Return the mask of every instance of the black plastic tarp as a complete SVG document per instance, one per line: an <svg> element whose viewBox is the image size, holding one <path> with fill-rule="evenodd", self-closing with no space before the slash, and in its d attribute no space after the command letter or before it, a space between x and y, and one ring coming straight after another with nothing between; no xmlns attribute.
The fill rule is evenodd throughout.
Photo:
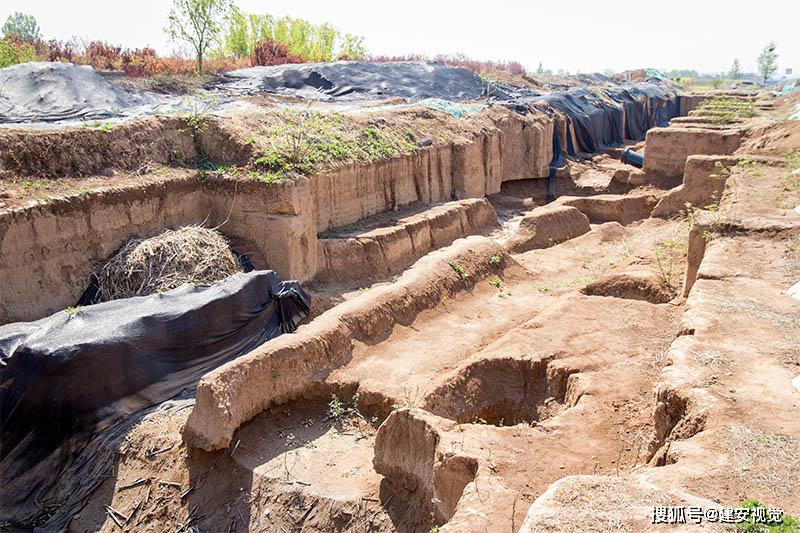
<svg viewBox="0 0 800 533"><path fill-rule="evenodd" d="M234 92L256 93L262 91L314 99L359 99L401 97L411 101L427 98L439 98L454 101L478 99L484 96L488 83L468 69L446 65L438 62L384 62L338 61L330 63L298 64L254 67L236 70L222 75L227 82L223 87Z"/></svg>
<svg viewBox="0 0 800 533"><path fill-rule="evenodd" d="M28 62L0 69L0 123L50 122L64 120L84 120L136 115L154 111L159 101L154 95L123 90L110 82L89 66L54 62Z"/></svg>
<svg viewBox="0 0 800 533"><path fill-rule="evenodd" d="M0 426L2 478L0 522L18 517L16 507L30 505L30 498L44 491L61 469L68 467L70 450L59 449L67 439L74 448L116 419L170 398L195 383L203 373L295 328L309 312L309 298L297 282L282 282L273 271L255 271L232 276L220 283L204 287L188 284L163 293L108 302L64 311L34 322L0 326ZM48 476L30 474L40 470L39 463L47 459Z"/></svg>

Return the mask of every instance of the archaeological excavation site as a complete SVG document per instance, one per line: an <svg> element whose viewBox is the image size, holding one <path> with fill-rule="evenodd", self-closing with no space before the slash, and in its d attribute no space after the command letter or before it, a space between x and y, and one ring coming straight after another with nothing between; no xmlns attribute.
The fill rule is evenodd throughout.
<svg viewBox="0 0 800 533"><path fill-rule="evenodd" d="M316 61L241 68L214 75L189 91L148 87L135 78L63 61L22 62L0 69L0 527L2 531L299 532L547 532L688 530L798 532L800 492L800 84L692 90L649 68L610 75L482 75L445 61ZM727 510L752 509L782 512L762 525L723 520ZM659 509L702 509L703 522L659 519Z"/></svg>

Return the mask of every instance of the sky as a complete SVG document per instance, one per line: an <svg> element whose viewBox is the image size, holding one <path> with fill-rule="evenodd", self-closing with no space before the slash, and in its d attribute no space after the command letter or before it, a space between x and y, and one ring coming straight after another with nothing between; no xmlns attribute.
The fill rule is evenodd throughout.
<svg viewBox="0 0 800 533"><path fill-rule="evenodd" d="M585 72L619 71L636 68L691 69L709 73L727 72L735 58L739 58L744 72L754 72L758 53L770 40L777 43L779 74L792 67L795 78L800 72L800 8L796 2L781 0L770 2L699 0L644 1L636 2L493 0L480 2L441 0L406 0L391 3L338 0L238 0L237 5L245 12L301 17L316 23L328 22L342 31L364 36L367 49L374 55L424 54L429 55L462 53L477 59L514 60L533 70L541 62L546 69ZM35 15L45 38L67 39L76 36L113 42L130 48L153 47L160 53L169 54L178 48L164 33L171 0L0 0L0 22L16 10Z"/></svg>

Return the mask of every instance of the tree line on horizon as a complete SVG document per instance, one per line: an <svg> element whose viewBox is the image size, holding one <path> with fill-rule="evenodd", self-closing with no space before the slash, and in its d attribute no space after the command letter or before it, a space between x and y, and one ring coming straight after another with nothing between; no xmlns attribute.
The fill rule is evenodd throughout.
<svg viewBox="0 0 800 533"><path fill-rule="evenodd" d="M172 39L189 45L193 51L194 61L175 55L168 57L159 56L153 48L127 49L100 41L86 41L76 38L66 41L44 40L37 22L33 16L17 12L8 17L3 26L0 42L0 68L27 61L58 61L91 65L98 70L121 70L132 77L159 74L203 74L208 71L219 72L250 66L343 60L400 61L433 60L470 69L476 72L503 72L513 75L529 74L519 62L477 61L463 55L430 57L419 55L395 56L369 56L362 36L341 32L329 24L315 24L300 18L245 13L231 0L173 0L165 31ZM757 58L758 74L764 83L778 71L776 44L770 41ZM743 78L740 61L736 57L728 74L734 80ZM695 70L674 70L666 73L670 77L700 77ZM535 74L552 76L552 70L545 70L540 62Z"/></svg>
<svg viewBox="0 0 800 533"><path fill-rule="evenodd" d="M366 55L362 37L340 31L328 24L316 25L300 18L250 14L242 12L231 0L174 0L168 19L165 32L176 41L187 44L193 49L194 61L178 55L159 56L153 48L128 49L102 41L74 38L64 41L44 38L34 16L17 12L8 17L2 27L2 38L0 42L0 68L27 61L57 61L91 65L98 70L120 70L130 75L141 76L164 73L187 74L224 71L249 66L328 61L343 59L363 59Z"/></svg>

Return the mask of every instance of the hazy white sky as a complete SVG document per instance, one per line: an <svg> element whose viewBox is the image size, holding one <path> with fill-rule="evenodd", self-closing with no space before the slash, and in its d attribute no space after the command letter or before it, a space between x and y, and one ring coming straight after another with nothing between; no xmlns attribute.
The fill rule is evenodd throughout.
<svg viewBox="0 0 800 533"><path fill-rule="evenodd" d="M404 0L400 2L362 2L343 0L294 0L281 2L266 0L237 0L243 11L300 17L316 23L328 22L345 32L364 35L367 48L374 54L439 53L463 53L478 59L516 60L534 70L540 61L548 68L587 72L647 67L668 69L688 68L706 72L727 71L735 57L739 57L744 71L754 71L756 56L770 39L778 44L780 74L789 66L800 73L800 2L787 0L761 1L694 0L607 2L584 0L554 1L493 0L478 2L447 0ZM164 54L176 48L163 33L171 0L0 0L0 22L15 10L35 15L45 36L65 39L74 35L118 43L128 47L152 46Z"/></svg>

